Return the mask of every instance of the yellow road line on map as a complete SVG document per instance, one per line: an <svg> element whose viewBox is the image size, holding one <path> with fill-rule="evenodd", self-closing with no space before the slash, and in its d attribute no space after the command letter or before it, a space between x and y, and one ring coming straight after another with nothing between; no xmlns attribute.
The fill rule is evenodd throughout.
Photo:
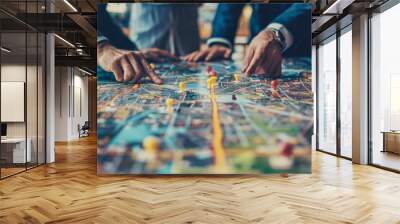
<svg viewBox="0 0 400 224"><path fill-rule="evenodd" d="M212 110L212 115L213 137L213 148L215 160L215 167L217 172L227 172L227 168L225 150L223 144L223 131L222 131L220 119L218 111L218 107L214 90L214 87L211 87L210 102L211 100Z"/></svg>

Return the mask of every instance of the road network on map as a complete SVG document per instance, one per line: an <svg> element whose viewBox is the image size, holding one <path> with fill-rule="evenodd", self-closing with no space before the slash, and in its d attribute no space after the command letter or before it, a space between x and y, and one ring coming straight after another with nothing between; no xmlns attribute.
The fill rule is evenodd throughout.
<svg viewBox="0 0 400 224"><path fill-rule="evenodd" d="M116 83L109 73L98 71L98 173L157 174L228 173L245 173L310 172L311 135L313 127L313 97L311 85L310 62L304 59L298 58L284 61L282 79L274 80L258 76L246 77L238 73L239 67L230 61L191 64L184 62L159 64L154 67L164 81L164 85L155 85L145 79L142 84ZM217 74L215 84L209 86L210 73L209 69Z"/></svg>

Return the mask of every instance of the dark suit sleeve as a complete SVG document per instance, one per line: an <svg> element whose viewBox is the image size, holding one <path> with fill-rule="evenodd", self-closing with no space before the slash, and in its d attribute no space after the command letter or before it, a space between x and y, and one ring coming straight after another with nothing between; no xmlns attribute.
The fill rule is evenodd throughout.
<svg viewBox="0 0 400 224"><path fill-rule="evenodd" d="M231 45L233 45L236 32L238 26L238 22L244 6L246 4L220 3L217 8L217 10L213 22L213 27L211 39L209 40L209 43L213 43L212 39L216 40L222 38L230 42Z"/></svg>
<svg viewBox="0 0 400 224"><path fill-rule="evenodd" d="M123 34L121 29L114 21L106 10L106 4L99 4L98 7L98 14L97 18L98 18L97 24L98 28L98 32L97 36L101 36L106 38L110 43L112 45L116 47L121 49L132 50L136 50L138 49L134 43L127 37Z"/></svg>
<svg viewBox="0 0 400 224"><path fill-rule="evenodd" d="M304 28L304 24L307 23L311 23L311 11L312 5L310 4L299 3L295 3L286 10L274 20L274 22L279 23L283 25L288 29L292 31L303 30Z"/></svg>
<svg viewBox="0 0 400 224"><path fill-rule="evenodd" d="M312 17L311 13L312 5L310 4L299 3L295 3L288 7L284 12L274 19L273 23L277 23L281 24L292 34L293 38L293 46L291 47L291 51L295 51L301 54L309 54L311 47L311 17Z"/></svg>

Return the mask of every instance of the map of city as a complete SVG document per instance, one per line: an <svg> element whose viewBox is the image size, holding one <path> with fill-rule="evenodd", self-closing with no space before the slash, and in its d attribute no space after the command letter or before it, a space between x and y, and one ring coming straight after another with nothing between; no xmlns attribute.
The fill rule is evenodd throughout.
<svg viewBox="0 0 400 224"><path fill-rule="evenodd" d="M311 137L313 130L313 96L311 82L311 63L309 59L295 58L284 60L282 77L274 81L266 77L255 76L247 77L240 73L240 66L231 61L224 61L208 63L194 63L182 62L155 64L155 70L163 79L164 85L153 84L147 79L142 79L141 84L116 83L112 74L98 69L98 174L255 174L278 173L311 173ZM210 82L210 71L217 73L214 82Z"/></svg>

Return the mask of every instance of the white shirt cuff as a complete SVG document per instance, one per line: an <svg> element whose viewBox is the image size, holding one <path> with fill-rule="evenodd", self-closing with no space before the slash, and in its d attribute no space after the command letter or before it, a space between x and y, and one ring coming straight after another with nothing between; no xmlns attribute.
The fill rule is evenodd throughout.
<svg viewBox="0 0 400 224"><path fill-rule="evenodd" d="M207 41L207 45L209 46L213 44L220 43L227 45L230 48L232 48L232 43L230 43L230 41L224 38L216 37L212 38L211 38Z"/></svg>
<svg viewBox="0 0 400 224"><path fill-rule="evenodd" d="M97 36L97 42L98 44L105 41L109 41L107 40L109 39L103 36Z"/></svg>
<svg viewBox="0 0 400 224"><path fill-rule="evenodd" d="M282 34L285 39L285 43L284 44L285 48L282 50L284 51L286 50L293 45L293 37L289 30L283 25L279 23L272 23L268 25L266 29L273 29L278 31Z"/></svg>

